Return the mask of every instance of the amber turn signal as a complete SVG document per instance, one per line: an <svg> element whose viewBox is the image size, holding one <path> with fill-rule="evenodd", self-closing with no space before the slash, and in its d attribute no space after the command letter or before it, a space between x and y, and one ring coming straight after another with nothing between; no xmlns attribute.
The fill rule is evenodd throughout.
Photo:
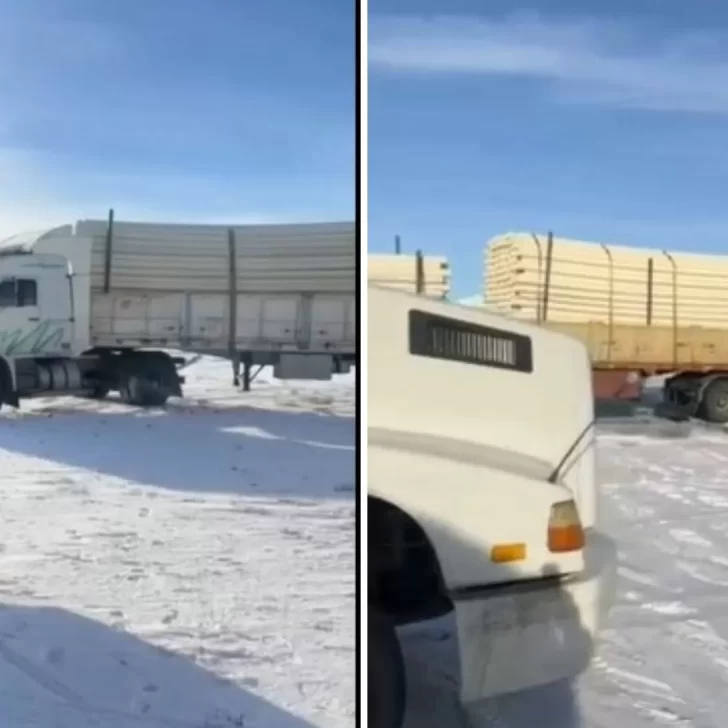
<svg viewBox="0 0 728 728"><path fill-rule="evenodd" d="M585 544L585 535L581 523L576 503L572 500L557 503L552 505L548 529L548 550L553 553L562 553L576 551L583 549Z"/></svg>
<svg viewBox="0 0 728 728"><path fill-rule="evenodd" d="M505 544L496 544L491 549L491 560L495 563L506 563L525 560L527 552L526 543L507 543Z"/></svg>

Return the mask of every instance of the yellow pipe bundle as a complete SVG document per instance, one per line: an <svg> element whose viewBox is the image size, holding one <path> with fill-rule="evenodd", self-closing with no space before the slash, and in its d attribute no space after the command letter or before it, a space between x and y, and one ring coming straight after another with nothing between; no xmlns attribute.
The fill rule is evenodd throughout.
<svg viewBox="0 0 728 728"><path fill-rule="evenodd" d="M417 275L418 264L416 255L390 254L368 254L368 281L381 286L415 293L417 289ZM450 290L450 268L446 258L439 256L422 256L422 275L424 287L423 294L433 298L446 298Z"/></svg>
<svg viewBox="0 0 728 728"><path fill-rule="evenodd" d="M585 242L557 237L550 238L545 234L509 233L490 240L485 249L484 299L509 315L536 321L572 324L597 323L653 326L728 328L728 256L694 254Z"/></svg>

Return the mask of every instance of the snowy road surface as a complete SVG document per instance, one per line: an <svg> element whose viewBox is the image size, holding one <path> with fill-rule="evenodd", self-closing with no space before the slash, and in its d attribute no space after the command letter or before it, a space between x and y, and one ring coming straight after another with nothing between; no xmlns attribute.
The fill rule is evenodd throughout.
<svg viewBox="0 0 728 728"><path fill-rule="evenodd" d="M20 413L4 412L0 418L0 495L3 516L0 537L0 725L22 728L154 728L161 725L176 728L348 728L354 725L355 615L354 513L355 481L354 377L345 376L328 383L279 383L264 376L247 395L233 391L229 364L206 358L187 370L187 400L171 403L166 411L140 412L116 403L66 399L30 401Z"/></svg>
<svg viewBox="0 0 728 728"><path fill-rule="evenodd" d="M728 432L712 431L691 423L677 424L654 421L600 424L598 439L599 470L602 492L602 523L619 541L620 592L608 629L604 632L592 668L574 685L548 688L487 703L473 726L461 713L455 697L456 655L451 637L452 627L448 619L411 628L404 636L413 705L408 716L407 728L486 726L497 728L681 728L724 728L728 706Z"/></svg>

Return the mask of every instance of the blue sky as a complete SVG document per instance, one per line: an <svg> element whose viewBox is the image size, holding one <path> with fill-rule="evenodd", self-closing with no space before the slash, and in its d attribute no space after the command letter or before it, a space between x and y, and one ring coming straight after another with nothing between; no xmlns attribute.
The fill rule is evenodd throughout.
<svg viewBox="0 0 728 728"><path fill-rule="evenodd" d="M213 221L351 219L354 213L355 126L355 14L353 2L338 0L268 0L261 2L235 0L0 0L0 234L69 221L82 216L103 217L112 205L120 219L130 218Z"/></svg>
<svg viewBox="0 0 728 728"><path fill-rule="evenodd" d="M402 235L403 248L447 255L451 262L455 298L477 294L482 285L484 243L492 235L517 230L547 232L589 240L728 254L728 3L713 0L686 3L673 0L616 0L606 3L548 0L520 6L505 0L369 0L369 247L389 251L395 233Z"/></svg>

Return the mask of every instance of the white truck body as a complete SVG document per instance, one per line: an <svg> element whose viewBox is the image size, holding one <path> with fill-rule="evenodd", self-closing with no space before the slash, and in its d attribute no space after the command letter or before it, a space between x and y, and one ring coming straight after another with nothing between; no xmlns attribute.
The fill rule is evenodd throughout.
<svg viewBox="0 0 728 728"><path fill-rule="evenodd" d="M342 357L352 362L355 354L356 310L355 227L353 223L241 226L230 229L223 226L151 224L84 220L76 224L17 236L0 242L0 283L22 277L37 280L37 300L35 306L0 307L0 356L76 356L93 348L156 347L231 356L233 351L247 353L255 362L280 364L287 354L307 354L323 365L315 368L314 378L330 376L332 357ZM305 377L306 364L290 370ZM296 356L293 360L303 362L306 357Z"/></svg>
<svg viewBox="0 0 728 728"><path fill-rule="evenodd" d="M462 699L468 702L573 676L587 666L595 637L615 594L616 552L614 542L599 532L590 367L585 347L570 338L484 311L370 286L368 297L368 495L395 507L419 525L434 550L445 590L455 612L461 661ZM547 533L553 505L574 500L585 536L585 547L560 554L549 551ZM524 556L508 563L493 561L493 546L521 544Z"/></svg>

